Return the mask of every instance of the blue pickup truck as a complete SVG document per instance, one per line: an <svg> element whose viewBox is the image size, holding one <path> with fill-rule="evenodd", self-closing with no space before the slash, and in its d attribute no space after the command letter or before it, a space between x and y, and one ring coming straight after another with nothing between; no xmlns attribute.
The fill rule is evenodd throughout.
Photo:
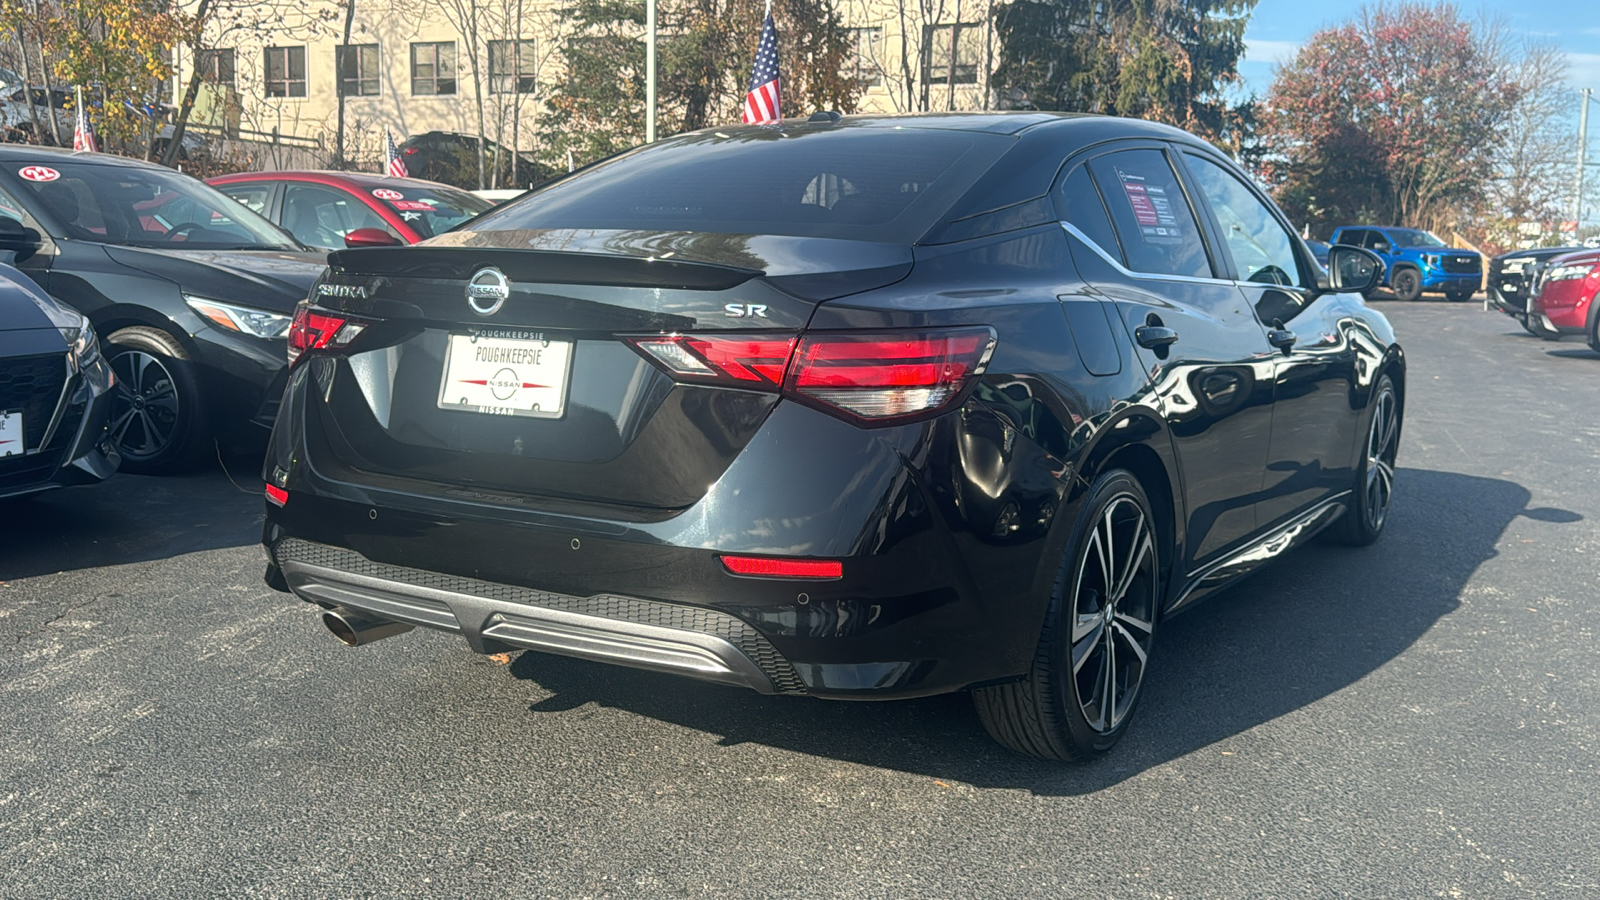
<svg viewBox="0 0 1600 900"><path fill-rule="evenodd" d="M1382 226L1345 226L1336 228L1329 243L1362 247L1379 255L1386 267L1383 284L1391 289L1397 299L1408 301L1417 299L1424 293L1442 293L1451 301L1466 301L1480 288L1483 274L1483 259L1476 251L1452 249L1431 233L1420 229Z"/></svg>

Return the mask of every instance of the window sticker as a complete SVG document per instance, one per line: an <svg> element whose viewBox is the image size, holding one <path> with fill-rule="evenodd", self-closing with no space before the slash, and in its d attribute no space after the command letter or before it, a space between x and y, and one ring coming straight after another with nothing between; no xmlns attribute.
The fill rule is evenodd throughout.
<svg viewBox="0 0 1600 900"><path fill-rule="evenodd" d="M401 192L390 189L382 188L372 190L372 195L378 199L393 202L403 200L404 196Z"/></svg>
<svg viewBox="0 0 1600 900"><path fill-rule="evenodd" d="M1116 172L1144 241L1156 243L1179 243L1182 239L1177 218L1173 209L1173 202L1164 187L1148 183L1146 177L1125 171L1118 167Z"/></svg>
<svg viewBox="0 0 1600 900"><path fill-rule="evenodd" d="M433 211L434 207L428 203L420 201L395 200L390 202L397 210L405 210L427 212Z"/></svg>
<svg viewBox="0 0 1600 900"><path fill-rule="evenodd" d="M25 180L35 182L51 182L61 178L58 170L44 166L35 165L22 167L17 174Z"/></svg>

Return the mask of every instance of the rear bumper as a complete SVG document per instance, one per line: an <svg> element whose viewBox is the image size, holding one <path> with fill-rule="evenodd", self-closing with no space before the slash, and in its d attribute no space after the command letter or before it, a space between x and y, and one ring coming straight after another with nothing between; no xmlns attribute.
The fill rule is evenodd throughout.
<svg viewBox="0 0 1600 900"><path fill-rule="evenodd" d="M953 500L957 441L976 448L983 436L960 431L984 411L869 433L797 404L780 404L762 426L762 439L749 447L694 507L631 519L560 507L531 498L461 490L345 469L301 426L300 386L288 392L267 462L267 480L289 491L285 506L268 505L263 538L273 562L267 578L319 606L343 605L382 618L460 633L480 653L521 647L686 674L766 691L848 699L883 699L938 694L1021 676L1032 662L1053 577L1061 537L1049 527L1065 500L1066 486L1055 478L1001 492L989 510L976 490L970 500ZM723 553L842 559L844 576L832 581L735 577L719 561ZM1014 441L1017 468L1033 477L1046 468ZM1019 525L996 530L1004 506ZM639 625L674 627L682 633L640 632ZM316 561L304 557L305 547L324 547Z"/></svg>
<svg viewBox="0 0 1600 900"><path fill-rule="evenodd" d="M761 693L803 693L805 689L793 668L759 632L738 618L717 611L620 596L577 597L374 563L353 552L289 538L274 546L273 555L289 588L301 597L324 606L341 606L384 619L461 634L475 651L488 653L528 649L689 676L753 689Z"/></svg>

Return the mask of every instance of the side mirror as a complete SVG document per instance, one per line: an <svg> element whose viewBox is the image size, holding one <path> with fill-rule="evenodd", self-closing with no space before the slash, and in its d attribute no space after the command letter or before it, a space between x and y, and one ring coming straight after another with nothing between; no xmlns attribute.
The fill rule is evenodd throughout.
<svg viewBox="0 0 1600 900"><path fill-rule="evenodd" d="M384 229L373 227L353 229L343 237L346 248L359 248L393 246L403 243L392 234Z"/></svg>
<svg viewBox="0 0 1600 900"><path fill-rule="evenodd" d="M1374 244L1372 249L1378 252L1386 253L1391 251L1392 247L1388 242L1378 242Z"/></svg>
<svg viewBox="0 0 1600 900"><path fill-rule="evenodd" d="M38 250L42 242L41 236L35 230L25 227L20 221L0 214L0 252L9 251L15 253L19 261L28 257Z"/></svg>
<svg viewBox="0 0 1600 900"><path fill-rule="evenodd" d="M1344 245L1335 245L1330 248L1328 265L1329 283L1333 290L1366 294L1378 286L1384 272L1384 264L1376 254L1366 249Z"/></svg>

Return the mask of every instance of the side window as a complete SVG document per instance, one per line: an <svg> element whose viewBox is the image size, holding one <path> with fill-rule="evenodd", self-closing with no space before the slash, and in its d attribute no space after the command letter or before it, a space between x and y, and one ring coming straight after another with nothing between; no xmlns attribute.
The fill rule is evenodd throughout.
<svg viewBox="0 0 1600 900"><path fill-rule="evenodd" d="M266 215L266 207L272 186L264 184L226 184L218 187L222 192L234 200L252 211L262 215Z"/></svg>
<svg viewBox="0 0 1600 900"><path fill-rule="evenodd" d="M1344 229L1338 233L1337 240L1329 242L1333 244L1362 247L1365 232L1360 229Z"/></svg>
<svg viewBox="0 0 1600 900"><path fill-rule="evenodd" d="M1078 165L1064 180L1057 195L1058 213L1114 259L1126 263L1102 199L1090 176L1086 166Z"/></svg>
<svg viewBox="0 0 1600 900"><path fill-rule="evenodd" d="M342 248L344 235L358 228L378 228L392 234L393 230L374 212L359 200L343 192L320 186L293 184L286 187L281 226L302 242L316 247L332 249Z"/></svg>
<svg viewBox="0 0 1600 900"><path fill-rule="evenodd" d="M1251 282L1289 286L1304 285L1290 234L1273 214L1272 210L1234 174L1209 158L1192 154L1186 154L1198 191L1210 205L1223 232L1224 244L1239 278Z"/></svg>
<svg viewBox="0 0 1600 900"><path fill-rule="evenodd" d="M1151 148L1111 153L1088 162L1088 167L1108 207L1128 268L1138 272L1195 277L1214 277L1194 215L1165 154Z"/></svg>

